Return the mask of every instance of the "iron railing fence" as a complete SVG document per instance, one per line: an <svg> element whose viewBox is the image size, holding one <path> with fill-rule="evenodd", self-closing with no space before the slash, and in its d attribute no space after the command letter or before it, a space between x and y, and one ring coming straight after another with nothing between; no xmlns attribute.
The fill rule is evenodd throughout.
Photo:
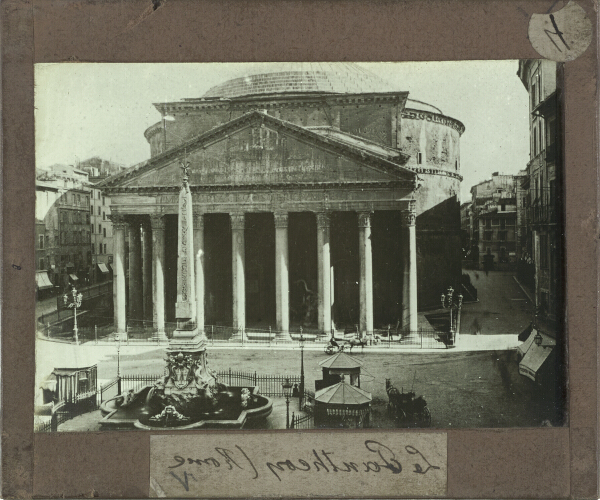
<svg viewBox="0 0 600 500"><path fill-rule="evenodd" d="M296 415L293 412L290 421L290 429L314 429L314 418L313 414L309 413L304 415Z"/></svg>

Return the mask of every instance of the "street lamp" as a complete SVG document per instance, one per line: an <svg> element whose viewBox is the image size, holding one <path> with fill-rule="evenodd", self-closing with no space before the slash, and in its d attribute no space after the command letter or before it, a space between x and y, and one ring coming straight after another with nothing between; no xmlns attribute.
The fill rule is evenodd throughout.
<svg viewBox="0 0 600 500"><path fill-rule="evenodd" d="M286 378L284 383L283 381L282 385L283 391L286 398L286 429L289 429L289 409L290 397L292 388L292 384L289 379L290 378Z"/></svg>
<svg viewBox="0 0 600 500"><path fill-rule="evenodd" d="M117 385L118 383L117 389L117 393L121 395L121 387L120 366L120 349L121 341L120 336L118 333L115 335L115 339L117 350Z"/></svg>
<svg viewBox="0 0 600 500"><path fill-rule="evenodd" d="M535 343L538 347L542 345L543 339L541 335L538 331L534 337L534 339L533 339Z"/></svg>
<svg viewBox="0 0 600 500"><path fill-rule="evenodd" d="M82 293L78 293L75 287L73 285L72 290L72 302L69 302L70 299L67 293L64 294L63 298L65 306L69 308L73 308L74 312L74 333L76 344L79 344L78 339L77 314L77 308L81 306L82 302Z"/></svg>
<svg viewBox="0 0 600 500"><path fill-rule="evenodd" d="M302 403L304 392L305 383L304 368L304 343L306 339L303 335L302 331L302 327L300 327L300 336L299 340L301 352L301 372L300 377L299 400L299 408L302 409Z"/></svg>
<svg viewBox="0 0 600 500"><path fill-rule="evenodd" d="M455 297L454 290L451 285L448 289L446 294L442 293L441 296L441 303L442 309L449 309L450 313L450 338L454 341L454 345L457 345L458 337L460 333L460 317L463 298L462 293ZM457 314L453 314L455 310Z"/></svg>

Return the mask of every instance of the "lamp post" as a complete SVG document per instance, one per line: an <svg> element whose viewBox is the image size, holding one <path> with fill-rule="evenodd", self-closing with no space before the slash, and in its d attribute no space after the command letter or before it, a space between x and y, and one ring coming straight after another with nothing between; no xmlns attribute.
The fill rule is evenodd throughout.
<svg viewBox="0 0 600 500"><path fill-rule="evenodd" d="M115 339L117 350L117 393L121 395L121 386L120 367L120 348L121 342L120 335L116 333L115 338Z"/></svg>
<svg viewBox="0 0 600 500"><path fill-rule="evenodd" d="M462 293L455 297L454 290L451 285L448 289L446 294L442 293L441 296L441 304L443 309L449 309L450 313L450 338L453 342L454 345L457 345L460 332L460 317L463 298Z"/></svg>
<svg viewBox="0 0 600 500"><path fill-rule="evenodd" d="M301 371L300 376L299 399L299 408L302 409L302 403L304 392L305 381L304 370L304 343L306 339L303 335L302 331L302 327L300 327L300 336L299 340L301 352Z"/></svg>
<svg viewBox="0 0 600 500"><path fill-rule="evenodd" d="M283 391L286 398L286 429L289 429L289 409L290 397L292 388L292 384L289 379L289 378L284 379L286 380L282 384Z"/></svg>
<svg viewBox="0 0 600 500"><path fill-rule="evenodd" d="M64 303L68 308L73 308L74 312L74 332L75 340L76 344L79 344L78 339L77 313L77 308L81 306L82 302L82 294L77 292L76 288L73 285L72 290L72 302L70 302L69 294L65 293L63 297Z"/></svg>

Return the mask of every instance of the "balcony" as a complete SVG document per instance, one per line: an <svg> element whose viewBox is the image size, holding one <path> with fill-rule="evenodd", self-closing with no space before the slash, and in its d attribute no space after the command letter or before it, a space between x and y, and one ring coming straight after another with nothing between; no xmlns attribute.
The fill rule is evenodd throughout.
<svg viewBox="0 0 600 500"><path fill-rule="evenodd" d="M553 205L538 205L536 206L527 207L526 212L527 222L533 225L540 224L553 224L557 222L556 215L556 207Z"/></svg>

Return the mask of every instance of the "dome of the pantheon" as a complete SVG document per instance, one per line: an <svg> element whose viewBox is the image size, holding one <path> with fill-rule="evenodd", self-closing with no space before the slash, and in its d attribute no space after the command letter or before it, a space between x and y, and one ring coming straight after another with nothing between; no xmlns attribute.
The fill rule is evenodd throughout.
<svg viewBox="0 0 600 500"><path fill-rule="evenodd" d="M247 69L242 70L243 75L228 80L209 89L202 97L207 98L232 98L253 95L281 93L301 93L308 92L331 93L357 93L390 92L392 85L368 70L355 63L257 63L248 65Z"/></svg>

